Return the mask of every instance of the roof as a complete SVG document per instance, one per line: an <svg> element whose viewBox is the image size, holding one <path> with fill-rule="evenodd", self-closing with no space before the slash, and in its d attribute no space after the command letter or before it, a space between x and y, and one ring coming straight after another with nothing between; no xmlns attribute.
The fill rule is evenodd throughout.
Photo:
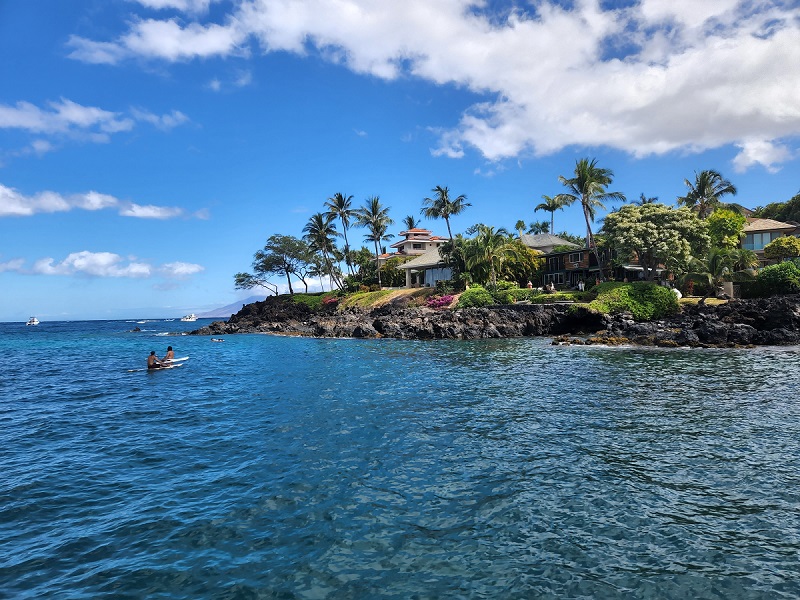
<svg viewBox="0 0 800 600"><path fill-rule="evenodd" d="M439 253L438 248L433 248L418 256L413 259L397 266L398 269L420 269L436 267L444 263L444 261Z"/></svg>
<svg viewBox="0 0 800 600"><path fill-rule="evenodd" d="M750 233L762 231L773 231L777 230L788 231L792 231L796 229L796 226L791 224L770 219L758 218L748 218L748 221L744 228L744 233Z"/></svg>
<svg viewBox="0 0 800 600"><path fill-rule="evenodd" d="M528 234L523 234L519 237L523 244L529 247L534 248L548 247L565 245L579 248L581 247L569 241L554 235L547 233L534 235Z"/></svg>

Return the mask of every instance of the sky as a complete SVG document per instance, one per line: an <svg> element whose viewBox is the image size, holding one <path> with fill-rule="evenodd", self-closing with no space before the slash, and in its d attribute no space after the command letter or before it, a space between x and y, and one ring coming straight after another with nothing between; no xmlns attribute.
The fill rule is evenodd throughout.
<svg viewBox="0 0 800 600"><path fill-rule="evenodd" d="M610 189L635 200L643 193L670 205L687 190L684 181L704 169L716 169L738 188L737 202L750 208L785 201L800 191L800 8L797 0L221 0L0 0L0 321L174 317L227 305L254 293L234 289L233 274L250 270L253 254L275 232L300 237L305 223L336 192L352 195L356 207L375 195L390 209L395 236L405 215L419 216L423 200L437 184L467 197L471 207L451 221L455 234L479 222L513 230L517 221L549 220L549 213L533 211L543 196L565 192L557 177L570 176L578 159L590 157L615 174ZM555 229L581 235L585 230L579 206L555 213ZM423 220L422 225L446 236L445 222ZM350 229L351 245L357 245L365 231Z"/></svg>

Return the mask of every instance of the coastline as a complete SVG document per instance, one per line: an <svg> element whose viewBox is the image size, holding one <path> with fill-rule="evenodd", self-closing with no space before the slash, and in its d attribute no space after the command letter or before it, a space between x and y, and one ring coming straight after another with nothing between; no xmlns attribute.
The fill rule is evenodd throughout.
<svg viewBox="0 0 800 600"><path fill-rule="evenodd" d="M578 344L627 345L671 347L736 347L790 345L800 344L800 294L759 299L736 299L720 305L684 305L678 315L655 321L637 322L628 314L606 315L594 312L581 305L549 305L511 304L484 308L444 309L398 307L387 305L370 309L349 308L340 310L330 307L317 311L282 297L271 297L245 306L227 321L217 321L190 333L194 335L227 335L241 333L267 333L316 337L354 338L437 339L483 339L540 336L554 337L553 344Z"/></svg>

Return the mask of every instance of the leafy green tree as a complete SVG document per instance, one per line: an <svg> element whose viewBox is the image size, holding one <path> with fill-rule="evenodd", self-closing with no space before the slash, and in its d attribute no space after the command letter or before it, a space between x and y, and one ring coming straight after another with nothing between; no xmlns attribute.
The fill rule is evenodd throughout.
<svg viewBox="0 0 800 600"><path fill-rule="evenodd" d="M738 247L744 235L744 227L747 221L745 216L732 210L723 208L718 208L712 214L707 217L706 221L713 246L733 249Z"/></svg>
<svg viewBox="0 0 800 600"><path fill-rule="evenodd" d="M631 203L606 216L603 229L610 245L629 260L637 258L647 281L653 280L659 264L667 264L671 261L687 261L688 257L707 248L710 241L705 223L699 220L696 215L686 208L676 209L657 203L638 206Z"/></svg>
<svg viewBox="0 0 800 600"><path fill-rule="evenodd" d="M342 234L344 238L345 244L344 250L345 254L345 261L349 273L353 275L353 269L349 259L349 244L347 234L351 220L354 216L354 210L352 207L352 195L347 196L342 193L337 193L327 200L325 205L328 209L328 214L339 219L342 225Z"/></svg>
<svg viewBox="0 0 800 600"><path fill-rule="evenodd" d="M771 242L764 247L764 256L767 258L781 260L800 256L800 238L792 236L784 236L776 239Z"/></svg>
<svg viewBox="0 0 800 600"><path fill-rule="evenodd" d="M555 197L551 197L546 195L542 195L543 202L539 204L535 207L534 212L541 210L549 212L551 215L549 231L555 231L554 224L554 213L558 210L564 210L565 202L562 196L558 195Z"/></svg>
<svg viewBox="0 0 800 600"><path fill-rule="evenodd" d="M444 261L450 268L452 272L452 280L458 282L463 285L471 283L471 280L467 263L466 249L468 240L461 234L457 234L454 238L443 243L439 248L439 254Z"/></svg>
<svg viewBox="0 0 800 600"><path fill-rule="evenodd" d="M303 230L305 234L304 238L312 250L321 254L325 263L327 272L333 285L341 288L341 284L336 275L331 257L335 252L335 237L338 236L334 223L335 216L330 213L314 213L310 218Z"/></svg>
<svg viewBox="0 0 800 600"><path fill-rule="evenodd" d="M446 223L448 232L448 237L452 239L452 234L450 224L450 217L458 215L465 211L471 204L466 202L466 195L460 195L454 199L450 198L448 187L437 186L432 190L435 194L434 198L423 198L423 208L421 212L426 218L435 219L444 219Z"/></svg>
<svg viewBox="0 0 800 600"><path fill-rule="evenodd" d="M379 265L380 250L379 245L382 241L390 240L394 235L387 233L388 226L395 222L388 216L388 208L382 205L378 196L374 196L367 198L364 206L355 211L357 225L367 228L368 233L364 235L364 240L373 242L375 246L375 262L379 287L382 287L381 282L381 275Z"/></svg>
<svg viewBox="0 0 800 600"><path fill-rule="evenodd" d="M783 202L770 203L763 207L757 207L754 212L754 215L760 218L767 218L785 222L791 221L800 222L800 192L787 201Z"/></svg>
<svg viewBox="0 0 800 600"><path fill-rule="evenodd" d="M525 231L526 229L526 224L524 220L518 220L515 225L515 228L517 231L520 238Z"/></svg>
<svg viewBox="0 0 800 600"><path fill-rule="evenodd" d="M248 289L258 286L265 287L277 293L277 286L269 281L271 275L285 275L288 285L289 293L294 294L291 281L291 274L299 275L313 261L313 254L306 243L292 236L276 234L269 237L263 249L256 251L252 265L253 274L241 272L234 275L236 289Z"/></svg>
<svg viewBox="0 0 800 600"><path fill-rule="evenodd" d="M603 201L614 199L625 201L625 196L620 192L607 192L607 186L613 182L613 170L598 167L596 159L583 158L577 161L574 171L574 177L570 178L559 176L559 180L571 193L556 195L563 204L568 206L577 201L581 204L587 229L586 246L589 250L594 252L598 266L602 269L602 264L592 231L590 223L594 221L597 209L605 209Z"/></svg>
<svg viewBox="0 0 800 600"><path fill-rule="evenodd" d="M506 280L515 281L519 287L524 287L528 281L535 281L539 279L538 274L544 266L545 262L544 255L540 252L524 245L519 239L515 239L509 242L511 247L503 263L502 268L498 275Z"/></svg>
<svg viewBox="0 0 800 600"><path fill-rule="evenodd" d="M720 199L726 195L736 195L737 189L731 182L723 178L721 174L714 170L704 170L699 173L695 172L695 181L683 180L689 191L686 195L678 198L678 204L696 210L701 219L707 218L720 203Z"/></svg>

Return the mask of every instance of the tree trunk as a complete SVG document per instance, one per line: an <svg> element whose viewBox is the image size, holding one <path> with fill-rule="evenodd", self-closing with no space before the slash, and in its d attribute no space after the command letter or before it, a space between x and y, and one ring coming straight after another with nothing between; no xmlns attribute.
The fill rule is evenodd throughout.
<svg viewBox="0 0 800 600"><path fill-rule="evenodd" d="M288 286L290 294L290 295L294 295L293 289L291 283L290 274L288 270L286 272ZM277 296L277 292L276 290L276 294Z"/></svg>
<svg viewBox="0 0 800 600"><path fill-rule="evenodd" d="M450 226L449 219L448 217L445 217L446 224L448 232L448 235L451 240L453 239Z"/></svg>
<svg viewBox="0 0 800 600"><path fill-rule="evenodd" d="M343 225L343 234L345 242L345 261L348 268L348 272L350 275L354 275L354 271L350 261L349 250L349 244L347 236L347 228Z"/></svg>
<svg viewBox="0 0 800 600"><path fill-rule="evenodd" d="M583 208L587 230L587 244L589 248L594 254L597 262L599 275L599 279L602 283L604 276L600 257L596 247L591 229L588 208L584 203Z"/></svg>
<svg viewBox="0 0 800 600"><path fill-rule="evenodd" d="M381 282L380 270L379 257L379 249L377 240L375 241L376 263L376 270L378 285L380 289L382 287Z"/></svg>

